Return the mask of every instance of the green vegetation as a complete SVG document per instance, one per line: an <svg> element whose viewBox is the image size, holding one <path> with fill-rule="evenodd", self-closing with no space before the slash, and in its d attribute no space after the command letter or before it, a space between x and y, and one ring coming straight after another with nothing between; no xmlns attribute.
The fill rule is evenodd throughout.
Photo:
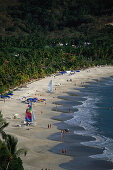
<svg viewBox="0 0 113 170"><path fill-rule="evenodd" d="M12 135L6 134L7 133L3 130L8 126L8 122L7 124L6 122L3 118L1 112L0 113L0 133L2 137L0 140L0 170L22 170L24 169L22 165L22 161L20 157L18 156L21 154L25 154L25 156L27 152L26 150L22 148L17 150L17 145L18 141L17 138L13 137Z"/></svg>
<svg viewBox="0 0 113 170"><path fill-rule="evenodd" d="M5 92L23 84L33 79L38 79L49 75L58 71L71 70L75 70L89 67L99 65L104 65L109 64L113 65L113 32L113 1L111 0L51 0L43 0L39 1L33 0L15 0L5 1L0 0L0 94L5 94ZM17 142L18 142L16 138L4 132L4 128L8 126L8 122L7 124L0 113L0 132L1 136L0 143L0 170L15 170L23 170L22 161L19 156L20 152L26 154L26 150L21 149L17 150Z"/></svg>
<svg viewBox="0 0 113 170"><path fill-rule="evenodd" d="M43 0L39 1L33 0L12 0L5 2L6 0L2 1L0 0L0 35L9 36L14 35L16 36L34 34L38 33L39 36L48 34L49 37L62 37L60 36L67 37L74 36L78 34L82 34L86 33L88 34L86 35L94 33L96 29L97 30L103 27L104 25L113 21L113 1L111 0L71 0L71 2L68 0L47 0L49 1Z"/></svg>
<svg viewBox="0 0 113 170"><path fill-rule="evenodd" d="M112 38L113 34L113 26L109 24L113 18L113 8L112 10L113 2L110 0L72 0L71 2L67 0L40 1L32 0L25 0L24 2L21 0L12 0L6 3L2 1L0 9L0 17L1 21L0 26L0 92L1 94L10 89L23 84L33 79L37 79L49 75L58 71L68 70L72 69L74 70L102 64L113 64L113 58L112 60L113 50L113 42ZM63 43L63 46L58 45Z"/></svg>
<svg viewBox="0 0 113 170"><path fill-rule="evenodd" d="M72 38L52 39L41 38L36 35L30 36L32 35L26 36L15 38L17 37L3 37L5 38L0 37L1 41L0 42L0 58L1 56L0 65L0 93L2 93L9 89L22 84L32 79L37 79L49 75L58 71L65 70L74 70L102 64L113 64L113 45L112 47L113 41L113 26L108 25L103 29L99 30L96 34L87 40L87 38L83 37L76 38L76 37ZM59 46L59 42L64 44L63 46Z"/></svg>

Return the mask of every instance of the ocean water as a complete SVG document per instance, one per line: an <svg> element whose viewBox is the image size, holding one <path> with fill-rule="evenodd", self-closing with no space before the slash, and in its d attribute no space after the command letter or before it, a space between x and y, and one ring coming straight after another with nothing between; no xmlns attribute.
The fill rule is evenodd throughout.
<svg viewBox="0 0 113 170"><path fill-rule="evenodd" d="M80 91L85 99L84 102L82 99L82 104L81 105L73 106L73 107L78 109L78 111L74 112L74 117L71 119L66 121L67 124L71 124L73 126L80 126L84 127L85 130L79 131L74 131L75 134L77 134L95 137L95 141L82 142L81 144L88 146L90 146L100 148L104 148L104 150L103 154L93 155L89 157L102 159L107 160L111 160L113 163L113 77L108 77L110 78L105 78L100 81L96 81L90 84L85 85Z"/></svg>

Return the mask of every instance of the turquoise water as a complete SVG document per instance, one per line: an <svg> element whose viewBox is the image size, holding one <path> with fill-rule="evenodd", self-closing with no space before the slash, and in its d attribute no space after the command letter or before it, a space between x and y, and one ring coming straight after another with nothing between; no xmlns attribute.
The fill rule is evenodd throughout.
<svg viewBox="0 0 113 170"><path fill-rule="evenodd" d="M94 157L107 160L112 160L113 162L113 77L109 77L109 78L102 79L101 81L96 81L90 84L84 86L80 91L82 94L83 98L87 99L84 101L82 101L82 104L77 106L72 106L78 109L78 111L74 113L74 117L70 120L69 120L65 122L74 126L78 125L84 127L85 130L79 131L74 131L75 135L76 134L91 136L95 137L96 140L94 141L86 142L82 142L83 145L92 146L105 149L103 153L104 154L96 155L91 155L91 157L96 158Z"/></svg>

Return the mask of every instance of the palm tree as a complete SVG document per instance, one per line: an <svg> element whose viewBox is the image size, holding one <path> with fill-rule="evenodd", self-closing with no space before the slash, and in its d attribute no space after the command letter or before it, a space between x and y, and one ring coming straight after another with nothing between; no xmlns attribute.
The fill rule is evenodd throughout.
<svg viewBox="0 0 113 170"><path fill-rule="evenodd" d="M1 133L3 140L6 136L6 133L2 130L10 124L8 122L7 124L4 118L3 120L3 117L0 111L0 135Z"/></svg>
<svg viewBox="0 0 113 170"><path fill-rule="evenodd" d="M9 123L4 122L2 126L0 126L0 132L3 140L4 139L5 139L7 135L4 130L3 132L3 129L9 125Z"/></svg>
<svg viewBox="0 0 113 170"><path fill-rule="evenodd" d="M1 141L1 145L4 145L6 147L9 154L8 155L8 162L6 168L6 170L8 170L9 166L12 161L13 160L19 156L20 154L24 154L26 157L27 151L27 150L23 148L21 148L17 150L17 147L18 139L11 135L5 133L5 131L3 129L8 126L9 123L5 123L7 122L3 119L1 112L0 113L0 133L2 137L3 140L0 140Z"/></svg>
<svg viewBox="0 0 113 170"><path fill-rule="evenodd" d="M17 147L18 139L13 136L8 134L5 139L5 144L7 145L10 155L9 153L9 158L8 163L6 169L7 170L8 170L8 168L10 164L14 157L18 157L20 154L24 154L26 157L27 151L27 150L23 148L17 150Z"/></svg>

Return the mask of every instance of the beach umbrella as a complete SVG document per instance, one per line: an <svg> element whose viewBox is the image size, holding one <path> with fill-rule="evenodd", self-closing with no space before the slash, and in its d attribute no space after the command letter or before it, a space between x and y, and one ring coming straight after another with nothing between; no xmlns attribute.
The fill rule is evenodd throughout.
<svg viewBox="0 0 113 170"><path fill-rule="evenodd" d="M41 102L45 102L47 100L45 99L40 99Z"/></svg>
<svg viewBox="0 0 113 170"><path fill-rule="evenodd" d="M38 100L38 98L33 98L34 100Z"/></svg>
<svg viewBox="0 0 113 170"><path fill-rule="evenodd" d="M4 99L6 98L10 98L10 96L6 95L5 96L1 95L0 97Z"/></svg>
<svg viewBox="0 0 113 170"><path fill-rule="evenodd" d="M13 93L9 93L6 95L15 95Z"/></svg>
<svg viewBox="0 0 113 170"><path fill-rule="evenodd" d="M33 98L29 98L26 100L32 102Z"/></svg>
<svg viewBox="0 0 113 170"><path fill-rule="evenodd" d="M4 98L4 96L2 95L0 95L1 98Z"/></svg>
<svg viewBox="0 0 113 170"><path fill-rule="evenodd" d="M65 71L61 71L63 72L59 72L62 74L68 73Z"/></svg>
<svg viewBox="0 0 113 170"><path fill-rule="evenodd" d="M6 98L10 98L10 96L6 95L7 96L3 96Z"/></svg>
<svg viewBox="0 0 113 170"><path fill-rule="evenodd" d="M46 99L41 99L44 101L46 101Z"/></svg>
<svg viewBox="0 0 113 170"><path fill-rule="evenodd" d="M32 102L37 102L37 99L32 99Z"/></svg>
<svg viewBox="0 0 113 170"><path fill-rule="evenodd" d="M5 96L1 95L1 98L10 98L10 96L6 95Z"/></svg>
<svg viewBox="0 0 113 170"><path fill-rule="evenodd" d="M28 97L27 102L37 102L39 100L36 98L29 98Z"/></svg>

